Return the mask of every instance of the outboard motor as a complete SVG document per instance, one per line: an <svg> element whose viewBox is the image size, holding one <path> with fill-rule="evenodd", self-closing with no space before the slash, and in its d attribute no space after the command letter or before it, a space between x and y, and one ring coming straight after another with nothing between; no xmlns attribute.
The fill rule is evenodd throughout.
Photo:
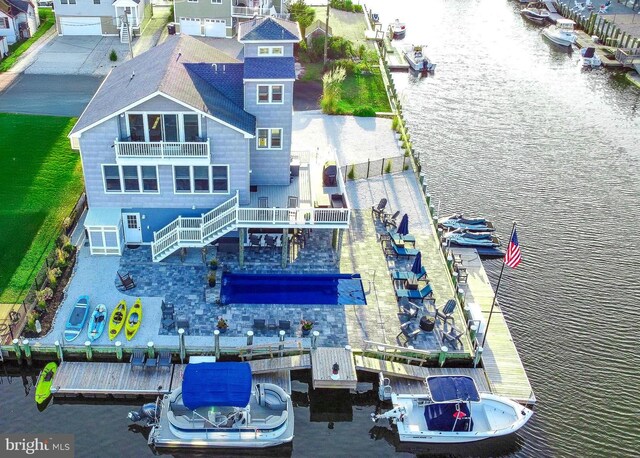
<svg viewBox="0 0 640 458"><path fill-rule="evenodd" d="M127 416L132 422L146 421L147 425L155 422L157 417L157 403L147 403L142 406L138 411L130 411Z"/></svg>

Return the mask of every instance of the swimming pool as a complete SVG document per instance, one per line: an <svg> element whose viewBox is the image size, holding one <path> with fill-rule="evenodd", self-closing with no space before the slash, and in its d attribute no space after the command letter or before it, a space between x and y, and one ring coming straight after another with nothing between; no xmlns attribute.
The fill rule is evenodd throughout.
<svg viewBox="0 0 640 458"><path fill-rule="evenodd" d="M283 274L282 275L225 273L222 278L221 299L224 304L295 304L336 305L367 305L360 274Z"/></svg>

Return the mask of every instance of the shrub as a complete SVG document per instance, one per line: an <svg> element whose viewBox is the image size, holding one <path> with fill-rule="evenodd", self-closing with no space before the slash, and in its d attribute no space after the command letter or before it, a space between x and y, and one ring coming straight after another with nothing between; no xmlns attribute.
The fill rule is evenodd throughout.
<svg viewBox="0 0 640 458"><path fill-rule="evenodd" d="M397 116L394 116L392 120L392 130L396 131L397 132L399 128L399 120Z"/></svg>
<svg viewBox="0 0 640 458"><path fill-rule="evenodd" d="M41 290L36 291L36 299L38 303L38 304L41 308L45 308L46 306L46 302L52 299L53 297L53 291L50 287L46 287Z"/></svg>
<svg viewBox="0 0 640 458"><path fill-rule="evenodd" d="M212 288L216 286L216 274L213 272L208 275L208 283L209 287L213 287Z"/></svg>
<svg viewBox="0 0 640 458"><path fill-rule="evenodd" d="M109 57L110 61L114 62L117 61L118 57L116 52L113 48L109 55Z"/></svg>
<svg viewBox="0 0 640 458"><path fill-rule="evenodd" d="M35 324L39 317L38 313L34 311L32 311L28 316L27 322L25 326L25 329L30 332L36 332L36 324Z"/></svg>
<svg viewBox="0 0 640 458"><path fill-rule="evenodd" d="M323 93L320 104L324 113L332 114L336 113L336 110L341 97L341 85L346 77L346 73L343 67L338 67L326 73L323 77Z"/></svg>
<svg viewBox="0 0 640 458"><path fill-rule="evenodd" d="M68 256L69 256L68 252L61 248L56 248L56 265L61 268L65 268L67 266L68 262Z"/></svg>
<svg viewBox="0 0 640 458"><path fill-rule="evenodd" d="M354 108L353 114L354 116L367 117L373 117L377 116L375 111L372 107L368 106L362 106L355 109Z"/></svg>
<svg viewBox="0 0 640 458"><path fill-rule="evenodd" d="M349 172L348 173L348 179L353 180L355 179L355 167L356 166L352 165Z"/></svg>
<svg viewBox="0 0 640 458"><path fill-rule="evenodd" d="M217 323L217 328L220 329L227 329L228 327L228 323L223 317L219 317Z"/></svg>
<svg viewBox="0 0 640 458"><path fill-rule="evenodd" d="M53 289L57 284L58 278L61 276L62 272L60 268L56 267L47 270L47 276L50 284Z"/></svg>
<svg viewBox="0 0 640 458"><path fill-rule="evenodd" d="M218 260L216 259L212 259L209 263L210 269L215 270L217 270L218 266Z"/></svg>
<svg viewBox="0 0 640 458"><path fill-rule="evenodd" d="M348 58L353 55L353 44L347 39L340 37L329 37L328 41L327 54L328 58L334 60ZM324 36L320 36L312 39L310 48L307 51L312 62L316 62L323 59L324 51Z"/></svg>
<svg viewBox="0 0 640 458"><path fill-rule="evenodd" d="M340 67L344 69L347 75L353 75L358 72L358 68L357 64L350 59L342 59L333 61L329 65L329 71Z"/></svg>
<svg viewBox="0 0 640 458"><path fill-rule="evenodd" d="M307 331L312 329L314 324L313 321L303 319L302 321L301 319L301 327L303 330L307 330Z"/></svg>
<svg viewBox="0 0 640 458"><path fill-rule="evenodd" d="M392 170L392 166L391 161L387 161L387 164L385 168L385 173L390 174Z"/></svg>

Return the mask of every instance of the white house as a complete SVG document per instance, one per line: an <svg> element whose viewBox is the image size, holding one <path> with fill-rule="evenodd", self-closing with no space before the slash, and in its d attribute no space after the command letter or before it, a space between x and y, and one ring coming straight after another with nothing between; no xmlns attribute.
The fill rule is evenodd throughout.
<svg viewBox="0 0 640 458"><path fill-rule="evenodd" d="M6 44L10 45L18 41L31 37L36 31L40 23L36 5L28 0L0 0L0 37L6 37ZM3 45L0 43L0 56L2 53Z"/></svg>

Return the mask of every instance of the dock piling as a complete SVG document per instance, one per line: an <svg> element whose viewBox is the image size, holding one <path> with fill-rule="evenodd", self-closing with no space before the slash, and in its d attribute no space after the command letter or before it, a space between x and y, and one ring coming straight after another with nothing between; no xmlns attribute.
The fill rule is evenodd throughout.
<svg viewBox="0 0 640 458"><path fill-rule="evenodd" d="M312 349L316 349L317 347L317 340L320 334L318 331L313 331L311 341L311 345Z"/></svg>
<svg viewBox="0 0 640 458"><path fill-rule="evenodd" d="M477 348L474 356L473 367L476 368L479 363L480 362L483 350L483 347L479 346Z"/></svg>
<svg viewBox="0 0 640 458"><path fill-rule="evenodd" d="M220 359L220 332L218 329L214 330L214 351L216 359Z"/></svg>
<svg viewBox="0 0 640 458"><path fill-rule="evenodd" d="M92 351L91 342L87 340L84 344L87 361L91 361L92 359Z"/></svg>
<svg viewBox="0 0 640 458"><path fill-rule="evenodd" d="M22 352L20 348L19 341L18 339L14 339L12 342L14 350L18 364L22 364Z"/></svg>
<svg viewBox="0 0 640 458"><path fill-rule="evenodd" d="M24 339L23 341L24 353L27 363L30 367L32 364L32 360L30 343L28 339Z"/></svg>
<svg viewBox="0 0 640 458"><path fill-rule="evenodd" d="M154 345L153 341L149 341L147 344L147 352L148 358L155 358L155 352Z"/></svg>
<svg viewBox="0 0 640 458"><path fill-rule="evenodd" d="M440 351L438 360L440 368L441 366L442 368L446 360L448 349L448 347L443 345L443 346L440 347Z"/></svg>
<svg viewBox="0 0 640 458"><path fill-rule="evenodd" d="M457 290L458 298L459 301L462 306L464 306L465 300L465 293L463 289L462 288L458 288ZM457 275L457 272L456 273Z"/></svg>
<svg viewBox="0 0 640 458"><path fill-rule="evenodd" d="M57 339L54 343L55 348L57 357L60 363L61 362L63 361L63 350L61 345L59 341Z"/></svg>
<svg viewBox="0 0 640 458"><path fill-rule="evenodd" d="M118 341L115 342L115 349L116 357L118 361L122 361L123 357L122 342L118 340Z"/></svg>
<svg viewBox="0 0 640 458"><path fill-rule="evenodd" d="M179 342L179 349L181 364L184 364L184 360L186 359L185 336L184 338L185 331L182 327L178 330Z"/></svg>
<svg viewBox="0 0 640 458"><path fill-rule="evenodd" d="M284 330L280 330L279 333L279 346L278 344L279 352L279 356L281 357L283 356L284 346L285 334L286 334Z"/></svg>

